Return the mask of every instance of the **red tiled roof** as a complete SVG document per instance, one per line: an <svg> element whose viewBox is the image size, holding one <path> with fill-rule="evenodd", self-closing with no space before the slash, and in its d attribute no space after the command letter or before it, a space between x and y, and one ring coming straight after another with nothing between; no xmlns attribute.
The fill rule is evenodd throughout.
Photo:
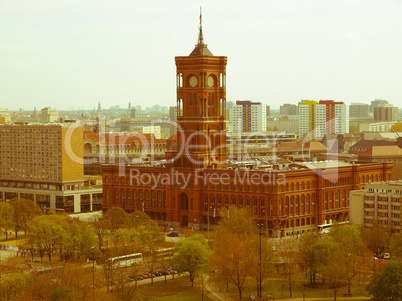
<svg viewBox="0 0 402 301"><path fill-rule="evenodd" d="M368 149L360 154L359 153L359 157L402 157L402 149L399 147L395 145L390 145L386 146L373 146Z"/></svg>

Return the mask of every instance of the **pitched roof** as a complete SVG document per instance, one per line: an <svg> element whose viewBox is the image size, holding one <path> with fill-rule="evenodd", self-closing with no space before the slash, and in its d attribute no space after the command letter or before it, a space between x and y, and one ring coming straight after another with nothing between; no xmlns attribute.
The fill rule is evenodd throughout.
<svg viewBox="0 0 402 301"><path fill-rule="evenodd" d="M350 147L350 150L366 150L374 146L386 146L395 145L395 141L377 140L361 140Z"/></svg>
<svg viewBox="0 0 402 301"><path fill-rule="evenodd" d="M368 149L364 152L360 154L359 153L359 157L402 157L402 149L396 145L393 145L389 146L374 146Z"/></svg>

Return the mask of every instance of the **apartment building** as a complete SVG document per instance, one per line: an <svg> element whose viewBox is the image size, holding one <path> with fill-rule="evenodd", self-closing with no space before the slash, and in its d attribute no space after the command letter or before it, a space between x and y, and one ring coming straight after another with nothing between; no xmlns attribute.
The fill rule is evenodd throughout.
<svg viewBox="0 0 402 301"><path fill-rule="evenodd" d="M327 134L344 134L349 132L349 115L348 106L342 102L336 102L332 100L320 100L320 102L303 100L299 106L299 132L301 137L307 137L308 140L320 140Z"/></svg>
<svg viewBox="0 0 402 301"><path fill-rule="evenodd" d="M402 206L402 181L393 181L377 182L368 183L364 189L360 190L355 190L350 192L350 222L357 225L362 225L366 227L372 227L374 222L394 233L400 233L402 224L401 214Z"/></svg>
<svg viewBox="0 0 402 301"><path fill-rule="evenodd" d="M265 132L267 124L267 110L266 105L261 104L260 102L244 101L236 101L236 106L235 104L229 113L229 118L233 125L233 132Z"/></svg>

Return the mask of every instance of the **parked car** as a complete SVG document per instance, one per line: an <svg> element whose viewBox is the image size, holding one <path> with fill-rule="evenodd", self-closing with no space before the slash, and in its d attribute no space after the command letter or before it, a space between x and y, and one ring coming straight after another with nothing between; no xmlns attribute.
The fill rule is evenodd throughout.
<svg viewBox="0 0 402 301"><path fill-rule="evenodd" d="M166 235L169 237L178 237L179 236L179 232L177 231L171 231Z"/></svg>

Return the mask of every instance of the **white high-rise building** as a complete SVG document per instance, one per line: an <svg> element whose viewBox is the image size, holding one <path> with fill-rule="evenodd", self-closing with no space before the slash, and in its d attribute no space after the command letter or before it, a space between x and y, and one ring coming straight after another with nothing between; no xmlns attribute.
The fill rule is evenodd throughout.
<svg viewBox="0 0 402 301"><path fill-rule="evenodd" d="M265 132L267 127L266 120L266 113L267 111L266 106L258 102L244 101L237 101L233 108L229 110L229 120L233 125L233 132Z"/></svg>
<svg viewBox="0 0 402 301"><path fill-rule="evenodd" d="M318 102L314 101L302 101L299 105L299 133L300 137L305 137L310 140L320 140L327 134L344 134L349 132L349 113L348 106L342 102L336 102L332 100L322 100Z"/></svg>

